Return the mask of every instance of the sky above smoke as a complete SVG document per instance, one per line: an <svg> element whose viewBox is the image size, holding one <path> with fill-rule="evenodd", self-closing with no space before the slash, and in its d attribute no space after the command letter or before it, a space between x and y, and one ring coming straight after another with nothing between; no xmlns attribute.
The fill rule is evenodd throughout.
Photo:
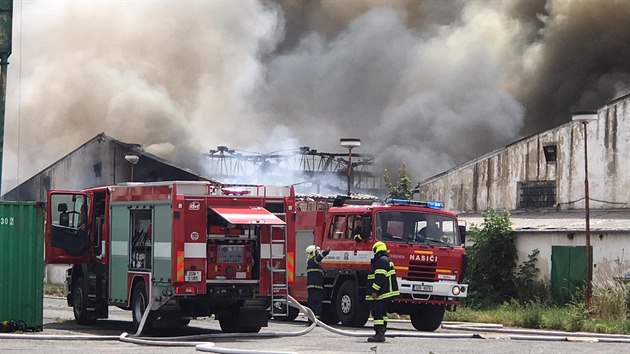
<svg viewBox="0 0 630 354"><path fill-rule="evenodd" d="M361 137L363 145L356 152L376 155L375 174L384 168L397 169L406 161L412 180L419 181L526 136L568 121L572 110L596 108L628 91L630 77L630 1L434 1L347 1L331 0L309 1L288 0L276 1L23 1L14 3L13 49L8 74L3 190L11 189L102 131L121 141L143 144L145 150L203 171L201 155L219 144L248 151L269 152L306 146L326 152L341 152L339 137Z"/></svg>

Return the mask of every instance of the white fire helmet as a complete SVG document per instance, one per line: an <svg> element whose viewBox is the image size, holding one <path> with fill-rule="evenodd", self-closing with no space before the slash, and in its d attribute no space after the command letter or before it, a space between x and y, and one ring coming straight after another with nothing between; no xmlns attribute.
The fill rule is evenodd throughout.
<svg viewBox="0 0 630 354"><path fill-rule="evenodd" d="M317 252L319 249L320 248L314 245L309 245L306 249L305 251L308 258L312 258L316 256Z"/></svg>

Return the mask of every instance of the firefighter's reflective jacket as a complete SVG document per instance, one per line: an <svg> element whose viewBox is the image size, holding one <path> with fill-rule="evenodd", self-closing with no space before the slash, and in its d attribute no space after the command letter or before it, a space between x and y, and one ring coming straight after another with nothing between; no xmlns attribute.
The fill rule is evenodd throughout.
<svg viewBox="0 0 630 354"><path fill-rule="evenodd" d="M322 252L318 252L315 256L308 259L307 264L307 288L323 289L323 271L320 263L329 252L330 251L326 250Z"/></svg>
<svg viewBox="0 0 630 354"><path fill-rule="evenodd" d="M399 295L397 280L393 262L391 261L386 252L378 252L372 260L372 270L368 277L366 300L381 300L391 298ZM372 298L371 293L376 293L378 294L377 298Z"/></svg>

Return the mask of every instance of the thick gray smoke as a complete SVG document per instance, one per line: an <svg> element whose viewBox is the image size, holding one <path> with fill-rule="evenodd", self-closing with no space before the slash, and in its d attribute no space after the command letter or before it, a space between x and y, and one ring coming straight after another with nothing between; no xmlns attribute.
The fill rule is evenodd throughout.
<svg viewBox="0 0 630 354"><path fill-rule="evenodd" d="M364 145L357 152L377 155L376 173L384 166L396 171L404 160L414 181L423 179L527 135L569 120L572 109L592 109L625 92L630 84L630 1L383 1L285 0L274 2L262 0L231 2L131 1L127 2L17 1L14 7L14 48L9 68L3 190L8 190L102 131L125 142L142 143L148 151L204 171L197 156L218 145L263 152L307 146L323 151L339 151L339 137L359 137Z"/></svg>

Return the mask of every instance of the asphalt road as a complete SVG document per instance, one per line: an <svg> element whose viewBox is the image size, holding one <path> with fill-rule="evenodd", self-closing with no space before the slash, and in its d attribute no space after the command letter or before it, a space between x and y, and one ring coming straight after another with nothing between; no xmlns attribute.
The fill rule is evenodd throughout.
<svg viewBox="0 0 630 354"><path fill-rule="evenodd" d="M371 322L363 329L336 327L339 329L364 334L360 337L339 335L318 327L307 334L293 337L251 338L206 338L200 341L215 343L216 347L240 350L254 350L274 352L317 353L362 353L366 354L405 353L484 353L619 353L628 352L629 343L601 343L588 338L576 338L572 340L557 340L557 337L533 337L537 339L521 340L510 339L509 334L481 330L465 331L441 328L432 335L415 331L409 322L390 322L388 334L396 334L400 336L388 338L386 343L373 344L366 341L366 337L374 332L370 329ZM93 326L79 326L73 319L72 309L66 306L65 299L46 297L44 301L44 331L25 334L36 336L40 339L25 339L24 334L18 334L11 338L0 337L0 352L5 353L118 353L139 352L162 353L200 353L194 346L178 347L168 347L148 346L122 342L112 338L124 332L133 333L130 313L114 307L110 307L110 319L100 320ZM200 319L191 321L190 326L162 331L161 336L204 335L220 335L219 323L211 319ZM297 332L306 329L306 319L301 316L294 322L290 323L271 321L269 327L263 329L260 333ZM66 337L58 340L44 340L47 335L79 336L86 335L110 336L105 340L71 340ZM435 337L456 335L469 336L473 334L484 338L449 338ZM538 336L546 332L537 332Z"/></svg>

